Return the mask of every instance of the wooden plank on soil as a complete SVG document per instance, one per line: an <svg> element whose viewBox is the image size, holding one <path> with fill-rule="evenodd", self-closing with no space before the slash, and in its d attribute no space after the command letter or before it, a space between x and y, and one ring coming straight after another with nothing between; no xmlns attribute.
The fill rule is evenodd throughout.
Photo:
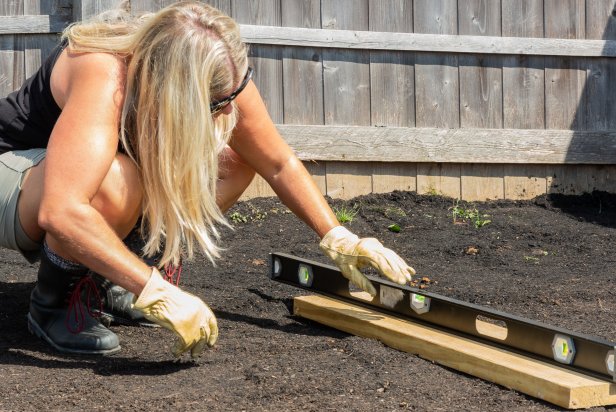
<svg viewBox="0 0 616 412"><path fill-rule="evenodd" d="M572 409L611 405L616 404L616 384L568 370L515 353L465 338L410 321L398 319L376 311L326 297L313 295L294 298L294 314L358 336L376 339L393 348L415 354L443 365L524 393L562 407Z"/></svg>

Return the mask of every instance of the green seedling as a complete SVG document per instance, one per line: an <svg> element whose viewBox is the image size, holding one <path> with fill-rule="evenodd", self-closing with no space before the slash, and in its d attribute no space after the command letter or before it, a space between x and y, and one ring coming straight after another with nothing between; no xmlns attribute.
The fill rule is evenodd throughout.
<svg viewBox="0 0 616 412"><path fill-rule="evenodd" d="M396 233L400 232L401 229L399 225L397 224L393 224L388 226L388 230L389 230Z"/></svg>
<svg viewBox="0 0 616 412"><path fill-rule="evenodd" d="M339 222L343 224L352 222L358 212L358 208L348 208L345 206L343 206L339 208L334 207L333 210Z"/></svg>
<svg viewBox="0 0 616 412"><path fill-rule="evenodd" d="M230 214L230 220L235 223L237 224L242 223L246 223L248 219L247 218L247 217L238 212L234 212Z"/></svg>
<svg viewBox="0 0 616 412"><path fill-rule="evenodd" d="M462 222L466 222L466 220L470 220L477 229L478 229L492 222L488 219L486 219L490 216L479 212L477 208L473 208L465 209L459 205L459 200L456 200L454 206L451 207L452 213L453 222L454 224Z"/></svg>

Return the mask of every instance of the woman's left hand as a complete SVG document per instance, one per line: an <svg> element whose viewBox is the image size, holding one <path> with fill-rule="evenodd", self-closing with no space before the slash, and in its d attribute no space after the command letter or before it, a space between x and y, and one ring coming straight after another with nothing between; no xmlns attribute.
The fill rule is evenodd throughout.
<svg viewBox="0 0 616 412"><path fill-rule="evenodd" d="M337 226L329 231L322 239L319 246L323 252L333 260L340 269L343 275L353 283L373 296L376 295L376 290L366 276L361 273L358 269L369 266L376 269L390 280L399 284L404 284L411 281L411 275L415 275L415 270L393 251L384 247L376 238L360 238L342 226Z"/></svg>

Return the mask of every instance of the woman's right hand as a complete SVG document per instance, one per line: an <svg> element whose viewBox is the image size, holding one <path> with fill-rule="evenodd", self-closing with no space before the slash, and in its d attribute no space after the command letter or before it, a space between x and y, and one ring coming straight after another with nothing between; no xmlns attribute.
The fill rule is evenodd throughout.
<svg viewBox="0 0 616 412"><path fill-rule="evenodd" d="M199 298L180 289L176 286L164 280L157 269L153 269L152 275L141 293L133 304L134 308L141 311L147 319L176 333L178 339L171 352L178 357L189 350L192 357L198 357L203 351L206 345L210 347L214 345L218 337L218 330L216 318L210 308Z"/></svg>

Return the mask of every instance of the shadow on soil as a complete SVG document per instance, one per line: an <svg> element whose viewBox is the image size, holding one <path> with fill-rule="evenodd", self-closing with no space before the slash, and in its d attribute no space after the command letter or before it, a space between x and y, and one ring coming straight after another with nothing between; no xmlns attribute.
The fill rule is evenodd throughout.
<svg viewBox="0 0 616 412"><path fill-rule="evenodd" d="M575 196L571 195L553 194L538 197L534 200L536 205L550 209L556 209L568 215L577 220L592 223L611 228L616 228L616 194L598 191Z"/></svg>
<svg viewBox="0 0 616 412"><path fill-rule="evenodd" d="M0 365L17 365L24 366L29 365L47 369L90 369L96 374L104 376L111 375L139 375L143 376L166 375L197 366L197 362L182 362L166 360L156 361L133 358L126 358L114 356L104 357L95 357L63 354L56 352L41 341L30 334L27 327L26 315L28 311L29 297L35 283L12 283L0 282L0 329L2 333L0 337Z"/></svg>

